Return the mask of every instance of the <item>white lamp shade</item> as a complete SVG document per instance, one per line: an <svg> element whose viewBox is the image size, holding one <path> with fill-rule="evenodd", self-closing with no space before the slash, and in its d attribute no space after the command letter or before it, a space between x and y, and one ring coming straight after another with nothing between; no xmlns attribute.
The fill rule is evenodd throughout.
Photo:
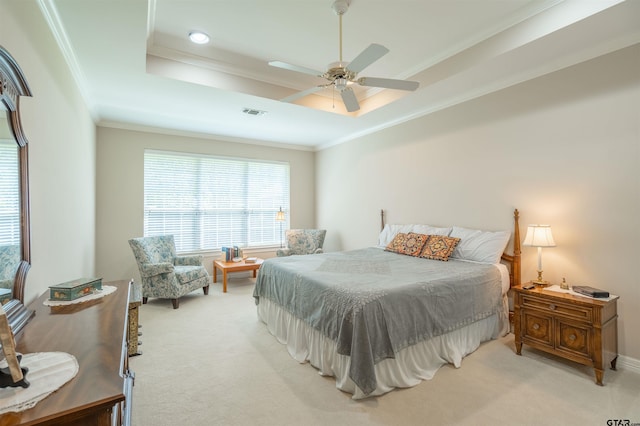
<svg viewBox="0 0 640 426"><path fill-rule="evenodd" d="M556 245L552 236L551 229L549 225L539 225L530 225L528 226L525 238L523 242L523 246L542 247L555 247Z"/></svg>
<svg viewBox="0 0 640 426"><path fill-rule="evenodd" d="M276 213L276 221L285 221L285 215L284 211L281 210Z"/></svg>

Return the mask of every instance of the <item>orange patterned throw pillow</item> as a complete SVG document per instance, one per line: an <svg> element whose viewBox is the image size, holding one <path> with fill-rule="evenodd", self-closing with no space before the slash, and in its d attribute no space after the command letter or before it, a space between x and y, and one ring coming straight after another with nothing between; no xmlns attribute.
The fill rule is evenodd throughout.
<svg viewBox="0 0 640 426"><path fill-rule="evenodd" d="M418 256L420 253L427 240L428 235L413 233L398 233L385 249L387 251L413 256Z"/></svg>
<svg viewBox="0 0 640 426"><path fill-rule="evenodd" d="M424 245L419 257L436 260L447 261L455 249L461 238L457 238L437 235L428 235L428 239Z"/></svg>

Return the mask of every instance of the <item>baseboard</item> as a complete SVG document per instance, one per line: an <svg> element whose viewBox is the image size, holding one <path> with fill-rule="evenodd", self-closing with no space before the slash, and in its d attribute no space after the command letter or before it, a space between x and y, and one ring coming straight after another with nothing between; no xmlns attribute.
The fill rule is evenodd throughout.
<svg viewBox="0 0 640 426"><path fill-rule="evenodd" d="M619 369L623 369L628 371L632 371L640 374L640 360L633 358L625 356L619 355L615 366Z"/></svg>

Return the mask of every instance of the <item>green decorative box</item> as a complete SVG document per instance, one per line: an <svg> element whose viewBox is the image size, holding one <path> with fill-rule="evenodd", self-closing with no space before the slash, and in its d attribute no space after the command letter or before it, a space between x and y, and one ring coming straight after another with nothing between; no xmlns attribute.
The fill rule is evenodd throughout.
<svg viewBox="0 0 640 426"><path fill-rule="evenodd" d="M59 301L71 301L90 294L102 289L102 278L82 278L49 287L50 291L50 300Z"/></svg>

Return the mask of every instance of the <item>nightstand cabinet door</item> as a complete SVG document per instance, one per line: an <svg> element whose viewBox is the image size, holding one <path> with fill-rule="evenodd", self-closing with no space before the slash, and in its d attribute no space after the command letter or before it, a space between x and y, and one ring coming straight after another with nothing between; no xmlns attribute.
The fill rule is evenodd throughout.
<svg viewBox="0 0 640 426"><path fill-rule="evenodd" d="M553 329L553 316L541 312L529 311L524 311L522 315L523 319L522 340L527 341L534 342L540 345L548 346L550 348L554 348Z"/></svg>
<svg viewBox="0 0 640 426"><path fill-rule="evenodd" d="M587 361L591 360L591 353L590 348L593 348L592 337L592 330L590 326L586 325L575 325L559 320L557 322L557 329L555 345L556 349L567 353L571 358L576 357L582 357Z"/></svg>

